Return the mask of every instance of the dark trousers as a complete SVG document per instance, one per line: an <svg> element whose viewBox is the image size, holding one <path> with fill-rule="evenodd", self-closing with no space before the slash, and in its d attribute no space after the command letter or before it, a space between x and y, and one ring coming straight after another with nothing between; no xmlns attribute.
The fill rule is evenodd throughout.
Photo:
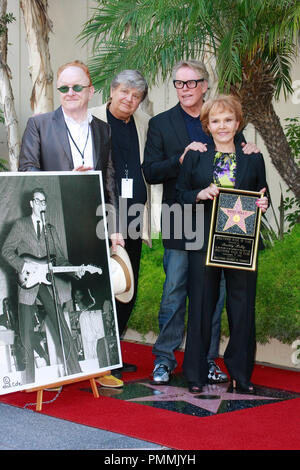
<svg viewBox="0 0 300 470"><path fill-rule="evenodd" d="M25 351L26 375L26 383L31 383L35 381L34 346L35 348L34 325L34 314L36 310L36 305L31 305L19 304L19 325L21 341ZM42 302L46 313L46 317L45 321L48 327L54 342L57 354L62 364L64 364L64 361L56 310L52 294L47 286L41 284L39 289L37 298ZM77 358L77 354L71 334L65 319L60 305L58 305L58 310L61 328L63 342L64 352L67 368L66 374L71 374L80 373L81 369Z"/></svg>
<svg viewBox="0 0 300 470"><path fill-rule="evenodd" d="M135 287L134 288L134 294L132 300L128 303L123 303L117 300L116 301L117 320L118 320L119 335L122 335L126 327L133 309L135 302L137 293L140 262L142 245L142 241L140 238L136 240L130 238L125 239L125 248L127 252L131 262L134 276Z"/></svg>
<svg viewBox="0 0 300 470"><path fill-rule="evenodd" d="M221 268L205 266L206 253L196 252L189 252L189 277L188 281L189 299L189 310L187 336L183 368L186 379L190 382L194 382L202 385L206 383L208 372L207 355L210 345L212 317L218 300L222 270ZM226 305L230 334L229 342L224 355L225 364L231 377L236 380L245 384L249 383L253 370L255 354L255 301L257 272L225 268L224 272L226 283Z"/></svg>

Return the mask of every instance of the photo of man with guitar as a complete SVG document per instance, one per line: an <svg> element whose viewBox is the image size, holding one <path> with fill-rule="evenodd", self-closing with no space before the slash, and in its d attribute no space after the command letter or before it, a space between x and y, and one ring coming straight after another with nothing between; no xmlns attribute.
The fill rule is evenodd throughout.
<svg viewBox="0 0 300 470"><path fill-rule="evenodd" d="M77 353L70 330L64 316L60 299L62 292L56 287L55 274L65 272L80 279L90 267L78 266L72 266L65 256L55 227L47 221L47 207L48 203L45 191L41 188L35 188L32 192L30 203L32 212L30 216L19 218L13 225L2 246L2 255L5 260L18 274L18 309L20 336L25 352L26 376L26 383L33 383L35 379L34 344L34 318L37 302L43 305L46 315L46 322L54 342L57 354L64 366L64 375L74 374L82 372L78 360Z"/></svg>

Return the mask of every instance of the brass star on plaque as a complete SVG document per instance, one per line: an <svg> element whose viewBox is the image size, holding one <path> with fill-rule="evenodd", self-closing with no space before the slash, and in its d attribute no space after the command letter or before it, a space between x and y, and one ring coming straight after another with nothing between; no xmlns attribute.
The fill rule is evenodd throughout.
<svg viewBox="0 0 300 470"><path fill-rule="evenodd" d="M233 208L226 208L220 207L220 208L228 217L228 219L225 225L223 230L225 231L231 227L235 225L237 225L244 233L248 233L247 232L245 224L245 219L255 213L256 212L252 211L243 210L242 205L242 203L240 197L238 197Z"/></svg>

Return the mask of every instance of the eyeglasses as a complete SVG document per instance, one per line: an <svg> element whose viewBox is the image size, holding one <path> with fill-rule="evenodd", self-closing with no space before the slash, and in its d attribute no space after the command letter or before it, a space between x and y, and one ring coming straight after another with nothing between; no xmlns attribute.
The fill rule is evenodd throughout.
<svg viewBox="0 0 300 470"><path fill-rule="evenodd" d="M185 87L183 86L186 85L188 89L196 88L199 82L202 82L206 79L202 78L201 79L184 81L180 80L173 80L174 87L177 89L181 89Z"/></svg>
<svg viewBox="0 0 300 470"><path fill-rule="evenodd" d="M45 207L47 203L46 200L41 200L37 198L34 198L33 201L37 204L42 206Z"/></svg>
<svg viewBox="0 0 300 470"><path fill-rule="evenodd" d="M85 88L89 88L90 86L91 85L85 86L77 84L74 84L76 85L70 87L65 85L66 86L62 86L56 89L62 93L68 93L69 91L69 89L71 89L75 92L80 92Z"/></svg>

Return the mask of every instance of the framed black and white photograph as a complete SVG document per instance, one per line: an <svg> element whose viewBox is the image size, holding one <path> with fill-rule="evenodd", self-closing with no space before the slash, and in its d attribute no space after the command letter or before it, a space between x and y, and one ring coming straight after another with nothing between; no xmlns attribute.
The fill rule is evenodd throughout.
<svg viewBox="0 0 300 470"><path fill-rule="evenodd" d="M114 296L114 292L102 179L101 172L82 173L72 172L32 172L28 173L0 173L0 394L4 394L65 381L69 378L78 378L111 370L122 365Z"/></svg>

